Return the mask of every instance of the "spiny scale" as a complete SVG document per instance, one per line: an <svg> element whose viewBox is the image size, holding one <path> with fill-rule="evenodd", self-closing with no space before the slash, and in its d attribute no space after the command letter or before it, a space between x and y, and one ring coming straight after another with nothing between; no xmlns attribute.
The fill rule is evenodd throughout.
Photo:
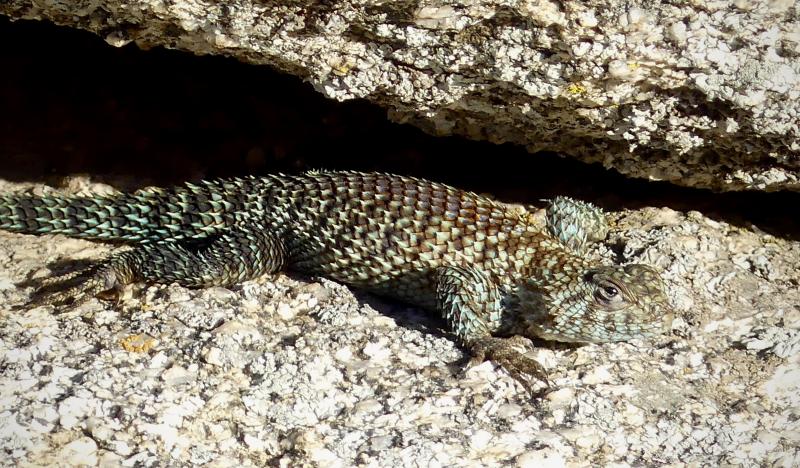
<svg viewBox="0 0 800 468"><path fill-rule="evenodd" d="M287 268L318 274L440 312L457 338L478 357L496 360L517 377L524 373L538 374L542 368L514 348L519 341L514 335L577 342L597 342L626 340L658 333L668 326L670 310L658 272L645 265L595 266L579 253L587 241L605 238L608 228L601 210L588 204L562 197L555 198L548 211L546 230L536 223L528 210L427 180L380 173L316 172L293 176L281 175L210 181L169 189L148 189L129 194L84 198L7 195L0 198L0 229L31 234L58 233L89 239L121 241L141 245L85 271L77 285L71 277L65 290L49 284L41 300L50 303L80 302L102 291L135 281L174 282L193 287L226 285Z"/></svg>

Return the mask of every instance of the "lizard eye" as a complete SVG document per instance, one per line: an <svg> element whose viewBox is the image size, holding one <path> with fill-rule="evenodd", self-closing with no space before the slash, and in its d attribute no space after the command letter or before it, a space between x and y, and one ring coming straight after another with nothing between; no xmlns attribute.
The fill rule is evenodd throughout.
<svg viewBox="0 0 800 468"><path fill-rule="evenodd" d="M607 285L605 286L604 286L600 289L605 297L605 298L610 299L618 295L619 293L618 289L615 286L611 285Z"/></svg>
<svg viewBox="0 0 800 468"><path fill-rule="evenodd" d="M624 298L620 291L620 288L615 284L606 280L602 280L598 282L594 295L596 301L601 304L608 307L619 307L625 303Z"/></svg>

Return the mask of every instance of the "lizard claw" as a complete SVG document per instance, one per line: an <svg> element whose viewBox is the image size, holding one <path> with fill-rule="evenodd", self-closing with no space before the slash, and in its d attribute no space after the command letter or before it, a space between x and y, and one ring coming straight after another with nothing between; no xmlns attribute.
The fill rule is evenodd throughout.
<svg viewBox="0 0 800 468"><path fill-rule="evenodd" d="M514 336L509 338L487 337L476 342L471 348L473 355L473 362L478 363L489 359L505 369L511 377L518 381L532 394L538 394L543 391L533 392L531 378L541 381L546 385L544 391L549 389L551 385L544 368L539 362L526 356L519 348L530 349L530 341L521 336Z"/></svg>

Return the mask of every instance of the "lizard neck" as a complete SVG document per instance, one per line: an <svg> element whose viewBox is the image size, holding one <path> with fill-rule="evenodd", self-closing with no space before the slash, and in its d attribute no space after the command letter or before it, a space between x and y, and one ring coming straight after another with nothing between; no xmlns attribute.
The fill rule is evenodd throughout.
<svg viewBox="0 0 800 468"><path fill-rule="evenodd" d="M546 248L547 255L537 256L533 254L514 282L507 288L503 301L504 316L510 319L506 322L505 333L563 341L586 341L571 338L567 335L553 332L556 328L554 324L559 321L562 315L580 314L591 306L587 301L585 276L595 265L583 257L575 255L556 241L549 239L542 240L549 243Z"/></svg>

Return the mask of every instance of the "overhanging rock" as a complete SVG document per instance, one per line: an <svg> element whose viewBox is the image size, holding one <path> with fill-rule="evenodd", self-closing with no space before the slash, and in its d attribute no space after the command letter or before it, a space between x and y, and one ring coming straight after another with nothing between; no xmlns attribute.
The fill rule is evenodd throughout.
<svg viewBox="0 0 800 468"><path fill-rule="evenodd" d="M800 9L790 0L716 2L572 1L385 1L377 0L325 1L252 1L142 0L138 1L48 0L37 2L13 0L0 3L0 13L16 19L42 19L95 32L116 47L134 41L142 48L160 46L205 54L229 55L253 64L268 64L309 81L324 95L340 100L364 98L388 109L391 120L412 123L435 135L455 134L499 143L512 142L534 151L547 150L602 164L627 175L719 190L800 190L800 134L797 104L800 86Z"/></svg>

